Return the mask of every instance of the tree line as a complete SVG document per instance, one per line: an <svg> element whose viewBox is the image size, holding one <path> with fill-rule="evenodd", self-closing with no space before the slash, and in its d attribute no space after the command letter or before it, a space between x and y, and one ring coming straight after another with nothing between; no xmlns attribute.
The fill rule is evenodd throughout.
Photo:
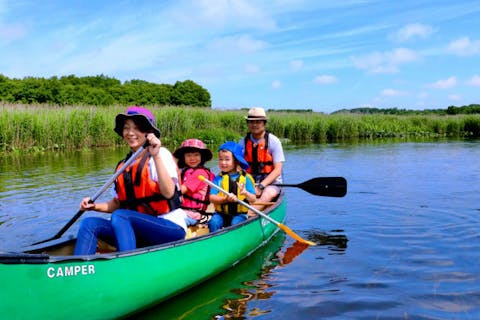
<svg viewBox="0 0 480 320"><path fill-rule="evenodd" d="M480 114L480 104L471 104L469 105L457 107L452 105L445 109L434 109L416 110L393 108L378 108L368 107L348 109L343 109L333 112L332 114L346 113L363 114L375 114L398 115L446 115L469 114Z"/></svg>
<svg viewBox="0 0 480 320"><path fill-rule="evenodd" d="M49 78L27 77L20 79L14 78L12 79L0 74L0 101L11 103L63 105L87 105L100 106L136 104L141 105L163 105L203 107L211 108L211 100L210 93L203 87L190 80L182 81L177 81L174 85L153 83L142 80L133 80L122 82L114 78L103 75L79 77L72 75L59 77L55 76Z"/></svg>

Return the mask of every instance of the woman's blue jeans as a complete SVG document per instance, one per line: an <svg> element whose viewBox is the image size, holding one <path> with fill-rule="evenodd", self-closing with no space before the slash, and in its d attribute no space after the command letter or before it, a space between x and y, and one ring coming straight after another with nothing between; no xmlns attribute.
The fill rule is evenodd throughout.
<svg viewBox="0 0 480 320"><path fill-rule="evenodd" d="M185 238L185 230L178 225L166 219L160 218L146 214L124 209L118 209L112 213L111 220L97 217L91 217L83 219L80 226L74 253L76 255L83 255L94 254L96 251L98 238L114 242L117 247L118 251L123 251L135 249L140 242L143 246L155 245L178 240Z"/></svg>
<svg viewBox="0 0 480 320"><path fill-rule="evenodd" d="M216 212L212 215L212 216L208 223L209 229L210 232L214 232L224 227L236 224L244 221L248 219L247 214L240 214L232 216L231 215L227 215Z"/></svg>

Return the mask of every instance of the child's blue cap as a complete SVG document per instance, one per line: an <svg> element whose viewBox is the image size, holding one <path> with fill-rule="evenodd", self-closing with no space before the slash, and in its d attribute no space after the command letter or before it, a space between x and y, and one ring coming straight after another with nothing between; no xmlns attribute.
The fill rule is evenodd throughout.
<svg viewBox="0 0 480 320"><path fill-rule="evenodd" d="M233 155L236 160L240 163L241 168L245 170L248 169L249 165L247 161L245 159L243 153L243 148L237 143L233 141L227 141L219 147L218 151L225 150L230 151Z"/></svg>

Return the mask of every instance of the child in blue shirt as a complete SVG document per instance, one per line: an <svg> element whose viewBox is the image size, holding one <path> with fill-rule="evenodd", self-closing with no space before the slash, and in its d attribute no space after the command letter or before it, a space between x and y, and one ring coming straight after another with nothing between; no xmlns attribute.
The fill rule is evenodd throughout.
<svg viewBox="0 0 480 320"><path fill-rule="evenodd" d="M218 148L218 164L221 172L214 178L213 183L219 186L223 189L229 192L228 196L213 187L210 192L210 202L215 205L215 211L208 223L210 232L214 232L224 227L236 224L248 219L248 208L236 202L239 199L248 203L252 203L256 201L255 188L255 183L251 175L245 171L249 166L243 155L243 149L238 143L231 141L227 141Z"/></svg>

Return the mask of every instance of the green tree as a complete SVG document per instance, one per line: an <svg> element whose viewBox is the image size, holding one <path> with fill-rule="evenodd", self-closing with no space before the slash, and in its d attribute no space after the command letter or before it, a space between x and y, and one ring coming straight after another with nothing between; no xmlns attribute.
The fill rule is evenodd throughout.
<svg viewBox="0 0 480 320"><path fill-rule="evenodd" d="M191 80L187 80L182 82L177 81L173 87L173 91L172 102L175 105L185 105L201 107L211 107L211 102L210 95L207 90L206 90Z"/></svg>
<svg viewBox="0 0 480 320"><path fill-rule="evenodd" d="M0 75L0 100L8 102L20 102L29 104L40 103L62 105L97 105L101 106L118 104L161 105L186 105L206 107L211 106L210 95L207 90L190 80L178 82L174 86L167 84L158 84L136 79L122 83L118 80L101 74L96 76L77 77L73 75L63 76L59 78L55 76L48 79L43 78L27 77L20 79L10 79L4 75Z"/></svg>

